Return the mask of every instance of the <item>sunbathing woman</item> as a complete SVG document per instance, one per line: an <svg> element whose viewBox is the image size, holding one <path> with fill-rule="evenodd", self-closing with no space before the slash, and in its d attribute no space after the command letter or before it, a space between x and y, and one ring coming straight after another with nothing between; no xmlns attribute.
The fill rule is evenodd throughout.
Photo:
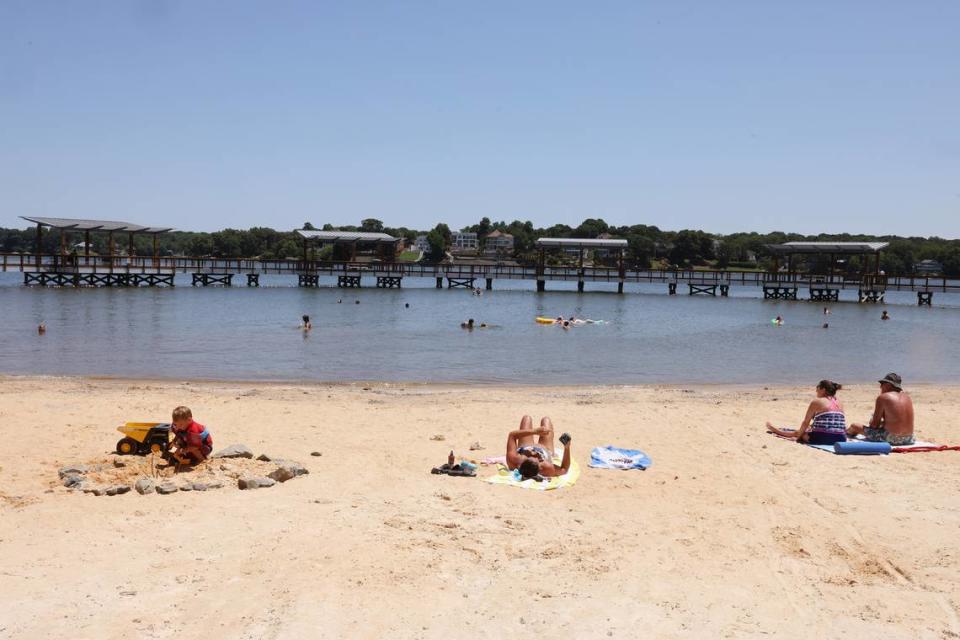
<svg viewBox="0 0 960 640"><path fill-rule="evenodd" d="M798 430L776 428L770 421L766 423L767 430L777 435L790 438L794 438L799 442L811 444L831 444L847 440L845 417L842 406L835 396L841 385L829 380L821 380L816 388L816 398L810 404Z"/></svg>
<svg viewBox="0 0 960 640"><path fill-rule="evenodd" d="M521 419L520 429L509 433L506 448L506 459L508 468L513 470L518 468L523 479L534 478L538 476L547 477L561 476L567 473L571 465L569 438L565 433L560 439L565 444L561 466L557 467L553 464L554 444L554 434L552 422L548 417L542 418L540 428L534 429L532 425L532 419L528 414ZM533 436L537 436L536 443Z"/></svg>

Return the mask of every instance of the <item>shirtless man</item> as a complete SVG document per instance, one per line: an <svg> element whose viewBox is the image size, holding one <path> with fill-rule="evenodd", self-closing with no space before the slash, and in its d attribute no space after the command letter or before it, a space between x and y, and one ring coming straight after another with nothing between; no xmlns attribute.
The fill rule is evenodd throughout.
<svg viewBox="0 0 960 640"><path fill-rule="evenodd" d="M552 422L548 417L542 418L540 428L533 429L532 418L526 414L521 420L520 429L509 432L506 448L506 459L508 468L513 470L518 468L523 479L541 477L554 477L564 475L569 471L571 462L569 440L567 435L561 466L557 467L552 461L554 450L554 434Z"/></svg>
<svg viewBox="0 0 960 640"><path fill-rule="evenodd" d="M848 436L853 437L862 433L868 441L877 442L885 441L895 446L909 445L914 443L914 412L912 400L908 394L902 390L902 379L897 373L889 373L879 381L882 390L876 400L874 412L869 425L851 424L847 432Z"/></svg>

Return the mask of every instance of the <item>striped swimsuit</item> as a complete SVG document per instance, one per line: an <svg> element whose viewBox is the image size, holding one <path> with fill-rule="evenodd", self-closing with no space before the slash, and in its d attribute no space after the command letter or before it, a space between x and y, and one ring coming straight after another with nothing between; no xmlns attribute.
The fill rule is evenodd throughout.
<svg viewBox="0 0 960 640"><path fill-rule="evenodd" d="M835 397L828 397L830 404L830 410L814 415L807 432L809 444L832 444L836 442L846 441L846 429L845 416Z"/></svg>

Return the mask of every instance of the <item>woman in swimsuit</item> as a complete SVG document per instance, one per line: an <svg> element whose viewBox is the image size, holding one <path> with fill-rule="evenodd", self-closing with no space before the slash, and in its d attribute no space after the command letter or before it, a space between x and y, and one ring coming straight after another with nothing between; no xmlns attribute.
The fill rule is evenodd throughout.
<svg viewBox="0 0 960 640"><path fill-rule="evenodd" d="M841 384L828 380L821 380L816 387L816 398L810 404L798 430L776 428L770 421L766 423L767 431L783 437L794 438L799 442L811 444L832 444L838 442L846 441L846 424L843 408L836 396L837 391L841 389Z"/></svg>
<svg viewBox="0 0 960 640"><path fill-rule="evenodd" d="M507 467L512 470L518 469L524 479L540 476L553 477L566 474L570 467L570 449L568 436L562 436L560 441L565 443L562 462L559 467L553 464L554 444L554 430L550 418L544 417L539 428L534 429L531 416L525 414L521 421L519 430L509 432L506 450Z"/></svg>

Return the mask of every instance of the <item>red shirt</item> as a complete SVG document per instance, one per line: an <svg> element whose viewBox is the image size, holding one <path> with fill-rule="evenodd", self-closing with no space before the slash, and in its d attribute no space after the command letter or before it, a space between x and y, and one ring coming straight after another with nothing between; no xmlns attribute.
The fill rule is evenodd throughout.
<svg viewBox="0 0 960 640"><path fill-rule="evenodd" d="M204 444L204 438L202 434L206 431L206 428L202 425L192 420L191 423L183 430L179 432L188 446L194 446L199 447Z"/></svg>

